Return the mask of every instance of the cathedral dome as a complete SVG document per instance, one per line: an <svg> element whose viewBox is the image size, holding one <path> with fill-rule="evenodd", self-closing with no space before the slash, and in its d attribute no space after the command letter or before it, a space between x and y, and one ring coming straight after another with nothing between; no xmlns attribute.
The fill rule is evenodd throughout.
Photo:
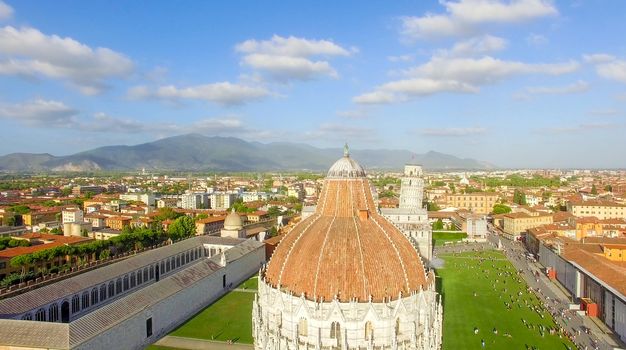
<svg viewBox="0 0 626 350"><path fill-rule="evenodd" d="M334 163L329 170L327 176L329 178L344 178L365 177L365 172L361 165L349 156L349 150L347 144L344 147L344 157L341 158Z"/></svg>
<svg viewBox="0 0 626 350"><path fill-rule="evenodd" d="M241 218L236 212L233 208L230 213L226 216L224 223L224 228L227 230L239 230L243 228L243 223Z"/></svg>
<svg viewBox="0 0 626 350"><path fill-rule="evenodd" d="M357 300L364 303L370 299L379 303L384 299L395 299L423 289L432 282L427 278L420 258L416 250L407 239L394 225L378 214L374 203L370 184L358 163L350 158L346 150L345 155L332 166L325 181L314 215L302 221L291 230L276 248L264 274L265 282L274 287L298 295L304 295L306 299L331 301L334 297L342 301Z"/></svg>

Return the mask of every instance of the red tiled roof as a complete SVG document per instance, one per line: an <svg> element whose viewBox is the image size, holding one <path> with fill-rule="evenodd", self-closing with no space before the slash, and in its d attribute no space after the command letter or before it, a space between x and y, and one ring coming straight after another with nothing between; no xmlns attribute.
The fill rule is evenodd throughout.
<svg viewBox="0 0 626 350"><path fill-rule="evenodd" d="M304 294L307 299L331 301L336 295L340 301L348 301L354 298L362 302L367 301L371 295L373 301L379 302L386 298L397 298L400 292L405 296L426 286L431 281L427 280L422 263L416 250L398 229L377 213L370 188L369 182L366 178L358 177L346 179L326 179L322 193L314 215L298 223L283 239L274 252L265 272L266 281L271 285L298 295ZM360 219L358 213L360 209L369 209L369 219Z"/></svg>

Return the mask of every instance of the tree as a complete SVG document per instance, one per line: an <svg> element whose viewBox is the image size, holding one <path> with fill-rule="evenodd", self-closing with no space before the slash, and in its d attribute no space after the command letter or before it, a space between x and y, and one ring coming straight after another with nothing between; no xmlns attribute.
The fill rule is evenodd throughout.
<svg viewBox="0 0 626 350"><path fill-rule="evenodd" d="M504 214L509 213L512 211L511 207L508 206L503 204L495 204L492 211L494 215L495 214Z"/></svg>
<svg viewBox="0 0 626 350"><path fill-rule="evenodd" d="M433 224L433 230L442 230L444 229L444 225L442 219L440 218L434 223Z"/></svg>
<svg viewBox="0 0 626 350"><path fill-rule="evenodd" d="M427 202L426 204L428 212L429 211L439 211L441 209L436 203L432 202Z"/></svg>
<svg viewBox="0 0 626 350"><path fill-rule="evenodd" d="M526 205L526 195L521 191L516 189L514 192L513 202L520 205Z"/></svg>
<svg viewBox="0 0 626 350"><path fill-rule="evenodd" d="M595 185L596 184L593 184L591 190L591 194L593 195L597 195L598 193L597 189Z"/></svg>
<svg viewBox="0 0 626 350"><path fill-rule="evenodd" d="M169 225L168 230L169 237L173 240L178 240L182 239L187 238L195 234L196 228L194 220L187 216L183 216L176 219L173 223Z"/></svg>
<svg viewBox="0 0 626 350"><path fill-rule="evenodd" d="M610 185L606 185L604 189L605 189L605 191L609 192L613 192L612 187L612 185L608 184Z"/></svg>
<svg viewBox="0 0 626 350"><path fill-rule="evenodd" d="M204 213L203 213L196 215L194 219L194 221L197 221L208 218L208 214Z"/></svg>
<svg viewBox="0 0 626 350"><path fill-rule="evenodd" d="M158 213L155 217L156 220L161 221L170 220L174 220L184 214L182 214L175 212L172 208L166 207L158 209Z"/></svg>
<svg viewBox="0 0 626 350"><path fill-rule="evenodd" d="M272 206L270 207L269 207L267 212L270 217L275 217L281 215L282 213L278 207L276 206Z"/></svg>

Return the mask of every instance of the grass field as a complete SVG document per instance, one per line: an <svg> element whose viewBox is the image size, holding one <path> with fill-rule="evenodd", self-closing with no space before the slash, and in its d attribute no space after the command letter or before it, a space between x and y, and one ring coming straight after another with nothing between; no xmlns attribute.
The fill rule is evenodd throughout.
<svg viewBox="0 0 626 350"><path fill-rule="evenodd" d="M537 312L526 305L537 307L541 304L534 294L527 291L525 282L519 277L511 263L499 251L469 252L468 253L439 255L445 262L444 267L437 270L437 274L441 279L439 286L443 298L444 314L443 350L469 349L482 349L481 339L485 341L485 349L529 349L533 347L537 349L567 349L567 345L575 349L572 343L555 335L550 335L547 328L556 326L549 313L543 310ZM474 334L474 327L478 327L478 334ZM540 324L545 330L542 337ZM494 327L498 334L493 334Z"/></svg>
<svg viewBox="0 0 626 350"><path fill-rule="evenodd" d="M433 231L432 236L433 241L435 246L443 246L446 242L450 242L459 241L467 237L467 233L463 232L451 232L447 231L445 232L441 232Z"/></svg>
<svg viewBox="0 0 626 350"><path fill-rule="evenodd" d="M238 291L231 291L206 308L201 311L169 334L175 336L222 341L226 341L230 339L243 343L252 343L252 323L251 319L252 311L252 304L254 297L254 293ZM254 276L243 283L236 288L256 290L258 283L258 278Z"/></svg>

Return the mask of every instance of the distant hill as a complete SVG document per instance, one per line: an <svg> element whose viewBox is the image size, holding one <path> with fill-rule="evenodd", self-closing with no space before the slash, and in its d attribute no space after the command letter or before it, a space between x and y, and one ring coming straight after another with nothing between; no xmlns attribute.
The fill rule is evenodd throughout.
<svg viewBox="0 0 626 350"><path fill-rule="evenodd" d="M83 171L106 170L136 170L144 168L148 170L231 171L311 170L315 171L327 169L343 152L341 148L317 148L306 144L278 142L270 143L249 142L233 137L205 136L197 134L187 134L162 139L152 142L131 146L107 146L66 156L59 157L47 154L14 153L0 157L0 171L16 172L23 171ZM450 155L431 151L422 155L405 150L394 150L378 149L376 150L351 150L352 156L368 169L400 169L406 162L416 162L431 170L454 169L478 170L495 168L491 164L471 159L463 159Z"/></svg>

